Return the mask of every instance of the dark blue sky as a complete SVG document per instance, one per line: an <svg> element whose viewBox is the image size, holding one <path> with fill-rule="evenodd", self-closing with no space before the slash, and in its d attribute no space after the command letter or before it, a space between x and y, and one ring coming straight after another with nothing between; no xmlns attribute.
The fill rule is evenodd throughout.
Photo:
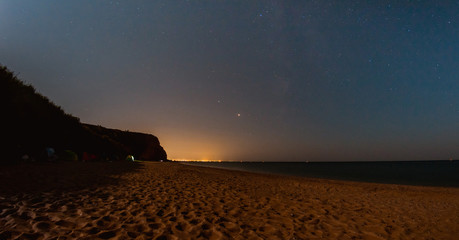
<svg viewBox="0 0 459 240"><path fill-rule="evenodd" d="M11 1L0 1L0 63L19 73L19 77L84 122L115 128L146 132L157 135L171 158L202 159L287 161L364 160L411 160L459 158L459 1L287 1L119 1Z"/></svg>

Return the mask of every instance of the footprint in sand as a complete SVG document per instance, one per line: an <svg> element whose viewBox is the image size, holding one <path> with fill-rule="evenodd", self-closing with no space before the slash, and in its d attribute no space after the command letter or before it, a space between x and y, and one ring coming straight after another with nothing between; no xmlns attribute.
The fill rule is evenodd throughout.
<svg viewBox="0 0 459 240"><path fill-rule="evenodd" d="M46 222L37 222L39 223L34 224L33 228L38 231L49 231L51 229L52 225L50 223Z"/></svg>
<svg viewBox="0 0 459 240"><path fill-rule="evenodd" d="M55 223L55 224L59 226L68 228L72 228L76 225L74 223L64 220L60 220Z"/></svg>
<svg viewBox="0 0 459 240"><path fill-rule="evenodd" d="M105 239L109 239L115 237L117 235L115 231L105 231L107 232L103 232L98 235L99 238Z"/></svg>
<svg viewBox="0 0 459 240"><path fill-rule="evenodd" d="M22 233L24 234L20 235L18 239L22 239L33 240L40 239L43 235L39 233Z"/></svg>

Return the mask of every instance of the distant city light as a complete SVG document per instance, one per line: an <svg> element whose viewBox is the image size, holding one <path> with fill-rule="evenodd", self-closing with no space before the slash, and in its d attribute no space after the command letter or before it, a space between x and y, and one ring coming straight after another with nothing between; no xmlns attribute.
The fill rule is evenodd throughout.
<svg viewBox="0 0 459 240"><path fill-rule="evenodd" d="M217 160L201 159L171 159L172 161L183 162L223 162L223 160Z"/></svg>

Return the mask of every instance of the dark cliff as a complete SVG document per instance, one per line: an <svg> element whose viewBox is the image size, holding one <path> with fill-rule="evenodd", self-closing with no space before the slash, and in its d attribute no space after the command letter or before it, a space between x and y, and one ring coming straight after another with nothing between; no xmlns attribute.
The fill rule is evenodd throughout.
<svg viewBox="0 0 459 240"><path fill-rule="evenodd" d="M64 110L39 93L31 86L25 84L4 66L0 66L0 111L2 115L0 124L3 156L0 162L11 162L19 159L25 154L29 155L38 160L46 147L52 147L57 151L71 150L81 156L84 151L95 155L100 159L123 159L127 154L131 154L140 159L157 161L167 159L166 153L155 136L149 134L137 133L105 128L87 124L82 124L78 118L64 112Z"/></svg>
<svg viewBox="0 0 459 240"><path fill-rule="evenodd" d="M129 153L142 160L151 160L149 161L165 160L167 159L167 155L156 136L149 134L134 132L127 131L123 131L116 129L111 129L100 126L98 126L87 124L83 125L87 127L94 132L106 138L111 139L117 142L126 147Z"/></svg>

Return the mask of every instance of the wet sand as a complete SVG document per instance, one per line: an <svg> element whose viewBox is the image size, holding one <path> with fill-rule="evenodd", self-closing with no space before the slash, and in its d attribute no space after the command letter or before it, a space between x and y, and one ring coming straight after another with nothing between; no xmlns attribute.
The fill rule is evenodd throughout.
<svg viewBox="0 0 459 240"><path fill-rule="evenodd" d="M0 239L217 239L456 239L459 234L459 188L405 186L312 179L259 174L182 165L175 163L50 163L0 167Z"/></svg>

